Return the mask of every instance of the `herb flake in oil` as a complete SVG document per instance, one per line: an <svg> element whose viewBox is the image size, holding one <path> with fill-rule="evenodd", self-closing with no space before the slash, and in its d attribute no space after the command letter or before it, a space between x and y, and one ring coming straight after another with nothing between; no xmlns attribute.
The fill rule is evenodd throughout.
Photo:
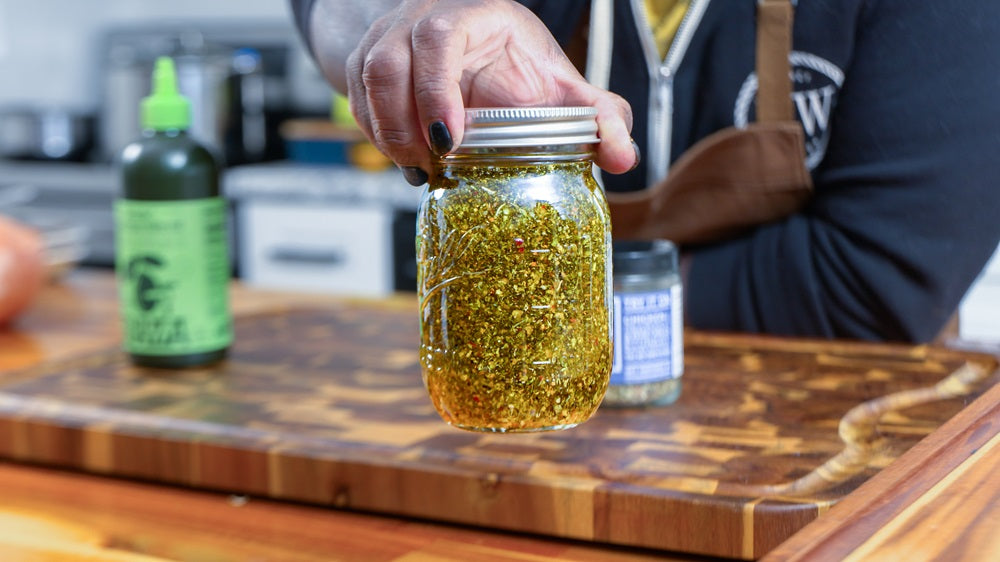
<svg viewBox="0 0 1000 562"><path fill-rule="evenodd" d="M425 383L436 409L446 421L462 428L489 431L527 431L570 427L588 419L597 408L606 391L611 364L610 303L610 226L605 198L590 173L590 161L495 166L478 163L442 167L422 201L418 225L418 287L421 321L421 361Z"/></svg>

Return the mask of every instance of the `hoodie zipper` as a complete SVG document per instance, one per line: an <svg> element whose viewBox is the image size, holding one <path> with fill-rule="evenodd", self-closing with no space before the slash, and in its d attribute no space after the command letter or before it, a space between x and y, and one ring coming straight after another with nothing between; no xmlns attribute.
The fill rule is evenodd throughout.
<svg viewBox="0 0 1000 562"><path fill-rule="evenodd" d="M631 6L646 60L650 83L648 117L647 170L647 183L651 184L662 180L667 177L671 158L673 114L673 90L674 78L683 58L711 0L692 0L680 24L665 58L661 62L652 29L648 21L642 0L631 0Z"/></svg>

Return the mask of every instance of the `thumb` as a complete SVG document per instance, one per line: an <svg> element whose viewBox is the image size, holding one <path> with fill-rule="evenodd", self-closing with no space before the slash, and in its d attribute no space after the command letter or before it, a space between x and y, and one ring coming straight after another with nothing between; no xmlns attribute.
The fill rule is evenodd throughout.
<svg viewBox="0 0 1000 562"><path fill-rule="evenodd" d="M598 166L607 172L614 174L624 173L635 167L639 160L638 150L630 135L632 124L632 111L627 101L617 95L583 82L569 93L565 101L569 105L594 106L597 110L598 135L602 141L598 144L595 161Z"/></svg>

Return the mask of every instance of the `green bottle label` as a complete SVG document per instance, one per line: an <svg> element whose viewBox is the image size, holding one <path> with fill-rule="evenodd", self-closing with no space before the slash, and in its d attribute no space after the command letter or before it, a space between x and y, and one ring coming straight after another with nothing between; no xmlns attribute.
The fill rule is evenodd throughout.
<svg viewBox="0 0 1000 562"><path fill-rule="evenodd" d="M213 351L227 347L233 340L232 322L228 296L229 269L225 203L222 198L212 198L171 201L145 201L118 199L115 204L116 236L116 264L121 315L124 323L124 348L130 353L144 355L180 355Z"/></svg>

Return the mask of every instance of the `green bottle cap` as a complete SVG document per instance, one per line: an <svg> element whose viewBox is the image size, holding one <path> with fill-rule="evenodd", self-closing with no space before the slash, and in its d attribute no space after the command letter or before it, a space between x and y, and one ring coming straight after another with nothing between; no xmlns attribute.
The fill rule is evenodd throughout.
<svg viewBox="0 0 1000 562"><path fill-rule="evenodd" d="M152 78L153 84L151 95L143 99L141 106L142 124L143 128L161 131L171 129L187 129L190 124L190 103L188 99L180 94L177 87L176 73L173 60L169 57L159 57L156 61Z"/></svg>

